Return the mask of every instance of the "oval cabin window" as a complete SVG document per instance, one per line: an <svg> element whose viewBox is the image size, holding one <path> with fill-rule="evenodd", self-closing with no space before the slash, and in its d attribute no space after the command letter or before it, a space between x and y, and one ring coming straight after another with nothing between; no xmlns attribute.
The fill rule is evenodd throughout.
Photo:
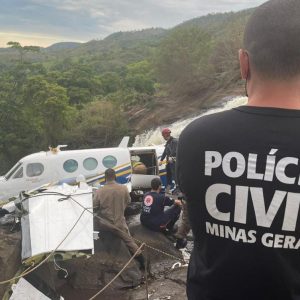
<svg viewBox="0 0 300 300"><path fill-rule="evenodd" d="M68 159L70 160L65 161L63 165L64 170L69 173L75 172L78 168L78 163L77 161L73 159Z"/></svg>
<svg viewBox="0 0 300 300"><path fill-rule="evenodd" d="M44 171L44 167L43 164L39 163L31 163L27 165L26 170L26 175L29 177L33 177L41 175Z"/></svg>
<svg viewBox="0 0 300 300"><path fill-rule="evenodd" d="M107 168L113 168L117 165L117 161L116 157L115 157L111 155L107 156L105 156L102 161L103 165Z"/></svg>
<svg viewBox="0 0 300 300"><path fill-rule="evenodd" d="M85 169L90 171L96 169L98 165L98 163L96 159L94 158L93 158L89 157L91 158L87 158L83 161L83 165Z"/></svg>

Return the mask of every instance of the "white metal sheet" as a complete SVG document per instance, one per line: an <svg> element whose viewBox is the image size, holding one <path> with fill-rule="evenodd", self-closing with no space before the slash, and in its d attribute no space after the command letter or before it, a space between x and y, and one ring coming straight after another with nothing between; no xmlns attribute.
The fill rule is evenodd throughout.
<svg viewBox="0 0 300 300"><path fill-rule="evenodd" d="M12 290L13 292L9 300L52 300L46 296L29 283L28 281L22 278L17 283L12 285ZM63 299L62 296L61 299Z"/></svg>
<svg viewBox="0 0 300 300"><path fill-rule="evenodd" d="M66 251L89 250L93 251L94 247L93 238L93 214L91 214L93 205L92 198L92 188L88 186L81 188L65 185L52 187L45 191L44 194L39 194L26 200L29 214L22 219L22 260L42 253L52 252L62 242L56 251ZM83 206L82 207L76 203L70 198L59 202L59 200L66 197L60 194L69 195ZM84 208L88 208L90 212L85 211L80 219L79 218ZM79 220L69 236L68 233L77 221Z"/></svg>

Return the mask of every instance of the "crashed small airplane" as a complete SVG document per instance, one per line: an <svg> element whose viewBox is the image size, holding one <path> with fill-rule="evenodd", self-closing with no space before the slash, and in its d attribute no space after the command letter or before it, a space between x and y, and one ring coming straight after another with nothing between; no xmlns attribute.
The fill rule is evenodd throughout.
<svg viewBox="0 0 300 300"><path fill-rule="evenodd" d="M29 155L21 159L5 176L0 178L0 200L15 200L4 204L0 210L0 224L8 224L9 217L13 216L15 224L21 224L22 238L22 248L21 253L22 265L19 271L21 272L33 265L43 263L45 256L49 255L49 261L53 261L56 268L68 272L59 266L59 261L81 256L88 257L94 255L94 239L98 239L98 232L94 232L93 219L93 206L92 197L94 186L98 186L104 183L104 173L107 168L115 169L118 182L126 185L132 193L137 192L137 196L141 195L140 191L151 189L151 179L160 176L164 183L166 179L165 164L159 166L158 162L164 150L164 146L134 147L126 147L130 138L124 137L118 147L108 148L64 151L59 149L64 146L59 146L46 152L41 152ZM35 289L29 277L19 279L8 289L3 299L24 299L24 295L38 294L41 299L53 299L40 290ZM83 174L86 182L77 181ZM35 279L42 282L42 277ZM64 299L60 297L56 299Z"/></svg>
<svg viewBox="0 0 300 300"><path fill-rule="evenodd" d="M133 191L149 189L151 181L154 177L160 176L164 185L166 180L165 165L159 166L158 161L164 150L164 146L134 147L128 147L129 137L124 137L118 147L112 148L89 149L79 150L68 150L62 151L61 149L67 145L61 145L46 152L44 151L32 154L24 157L4 176L0 177L0 200L8 200L16 196L23 191L29 191L47 184L50 186L64 183L75 184L78 175L84 175L88 184L98 185L104 182L104 173L107 168L114 168L117 175L117 181L122 184L129 183Z"/></svg>

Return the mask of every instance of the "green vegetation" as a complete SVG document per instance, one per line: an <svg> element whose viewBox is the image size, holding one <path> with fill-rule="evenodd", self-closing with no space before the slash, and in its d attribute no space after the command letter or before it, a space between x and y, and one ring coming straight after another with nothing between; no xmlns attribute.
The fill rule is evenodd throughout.
<svg viewBox="0 0 300 300"><path fill-rule="evenodd" d="M45 49L31 46L22 46L17 42L8 42L9 48L0 50L0 173L3 173L22 156L60 144L68 144L71 149L94 147L112 146L119 142L122 136L131 133L128 114L134 105L151 108L159 95L188 95L192 97L208 90L214 90L236 84L239 78L237 51L241 44L243 27L251 11L242 12L210 15L189 21L170 30L153 29L124 33L115 33L101 41L91 41L85 44L69 43L57 44Z"/></svg>

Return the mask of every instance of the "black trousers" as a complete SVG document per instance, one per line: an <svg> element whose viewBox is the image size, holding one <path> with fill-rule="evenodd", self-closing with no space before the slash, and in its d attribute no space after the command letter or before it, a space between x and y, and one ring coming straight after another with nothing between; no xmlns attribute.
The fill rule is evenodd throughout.
<svg viewBox="0 0 300 300"><path fill-rule="evenodd" d="M141 223L146 227L154 231L165 231L165 229L172 229L174 225L179 218L181 210L181 207L177 206L178 205L173 205L173 206L165 210L161 215L150 218L144 219L141 218Z"/></svg>

